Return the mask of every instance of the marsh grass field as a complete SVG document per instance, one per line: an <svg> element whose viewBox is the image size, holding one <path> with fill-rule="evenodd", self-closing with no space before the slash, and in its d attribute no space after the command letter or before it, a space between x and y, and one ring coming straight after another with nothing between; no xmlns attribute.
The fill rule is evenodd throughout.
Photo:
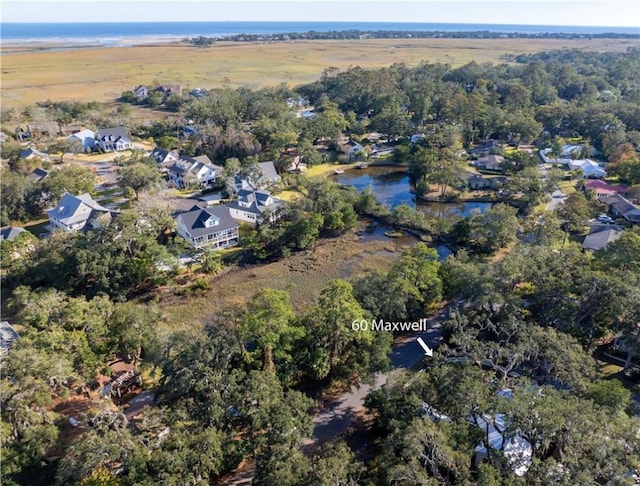
<svg viewBox="0 0 640 486"><path fill-rule="evenodd" d="M44 100L65 101L70 100L112 102L123 92L141 84L180 84L185 88L214 88L222 86L255 88L286 83L292 86L316 80L328 66L343 69L353 66L378 68L398 63L414 66L422 62L445 63L455 67L474 61L478 63L503 63L506 55L537 52L561 48L598 51L624 51L631 46L640 47L640 40L623 39L404 39L320 40L262 43L219 42L210 47L196 47L180 43L138 46L26 51L24 47L4 47L0 60L2 73L1 101L4 108L21 108Z"/></svg>

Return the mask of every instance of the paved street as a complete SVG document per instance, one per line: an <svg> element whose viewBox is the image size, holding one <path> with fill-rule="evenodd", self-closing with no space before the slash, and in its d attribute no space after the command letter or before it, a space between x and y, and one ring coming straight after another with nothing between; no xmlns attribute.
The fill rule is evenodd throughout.
<svg viewBox="0 0 640 486"><path fill-rule="evenodd" d="M553 192L551 201L547 204L546 211L556 211L561 204L565 201L566 195L559 189L557 189Z"/></svg>

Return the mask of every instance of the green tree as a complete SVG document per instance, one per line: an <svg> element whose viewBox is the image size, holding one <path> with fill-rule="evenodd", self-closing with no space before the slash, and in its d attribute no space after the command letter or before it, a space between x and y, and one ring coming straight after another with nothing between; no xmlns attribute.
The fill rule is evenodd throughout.
<svg viewBox="0 0 640 486"><path fill-rule="evenodd" d="M265 370L275 370L277 361L286 361L291 359L290 352L294 349L295 343L305 334L303 329L295 325L294 321L295 315L291 306L289 294L283 291L265 288L255 294L248 304L246 313L242 318L241 333L245 342L252 343L256 346L256 352L262 353L262 363Z"/></svg>
<svg viewBox="0 0 640 486"><path fill-rule="evenodd" d="M136 164L129 165L119 168L117 176L119 185L124 189L129 188L134 189L136 201L138 199L140 190L146 188L152 187L160 183L161 177L157 169L154 168L142 163L134 163Z"/></svg>
<svg viewBox="0 0 640 486"><path fill-rule="evenodd" d="M437 251L423 243L418 243L403 253L389 272L389 278L401 282L404 289L403 293L407 302L407 308L409 315L416 318L421 317L424 309L439 301L442 296L442 283L439 273L440 264Z"/></svg>
<svg viewBox="0 0 640 486"><path fill-rule="evenodd" d="M490 253L494 252L502 248L515 241L519 223L517 216L517 209L501 203L495 205L482 214L473 215L468 219L471 227L471 238L479 248Z"/></svg>
<svg viewBox="0 0 640 486"><path fill-rule="evenodd" d="M355 455L349 447L344 441L335 441L323 445L318 454L315 456L311 465L311 471L305 484L313 486L331 486L337 484L344 486L355 486L359 485L365 469L364 465L358 460Z"/></svg>
<svg viewBox="0 0 640 486"><path fill-rule="evenodd" d="M589 203L585 196L582 192L576 192L569 195L560 206L558 210L558 214L564 221L566 230L570 232L579 232L583 229L587 222L594 214L594 209L593 205Z"/></svg>
<svg viewBox="0 0 640 486"><path fill-rule="evenodd" d="M355 376L365 377L385 366L388 340L376 343L378 335L371 330L359 330L354 328L352 323L362 321L366 315L355 298L351 284L343 280L333 280L321 293L316 304L308 311L303 319L307 329L306 368L313 379L322 380L328 377L348 380Z"/></svg>
<svg viewBox="0 0 640 486"><path fill-rule="evenodd" d="M93 194L95 183L96 185L96 176L94 172L85 167L68 165L52 172L39 184L42 191L46 196L45 206L59 200L65 192L75 195L86 193Z"/></svg>

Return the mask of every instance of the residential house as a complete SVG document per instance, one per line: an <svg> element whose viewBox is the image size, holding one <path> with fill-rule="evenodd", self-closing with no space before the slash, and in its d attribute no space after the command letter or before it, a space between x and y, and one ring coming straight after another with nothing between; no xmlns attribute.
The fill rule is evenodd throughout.
<svg viewBox="0 0 640 486"><path fill-rule="evenodd" d="M180 96L182 95L182 85L168 84L166 85L162 85L157 88L157 91L160 91L165 94L165 96L177 95Z"/></svg>
<svg viewBox="0 0 640 486"><path fill-rule="evenodd" d="M185 138L196 136L200 133L197 127L192 126L188 125L186 125L182 127L182 137Z"/></svg>
<svg viewBox="0 0 640 486"><path fill-rule="evenodd" d="M263 189L280 183L281 179L272 161L262 162L257 164L259 173L250 180L248 178L237 175L229 183L229 192L236 192L236 193L242 189L254 190Z"/></svg>
<svg viewBox="0 0 640 486"><path fill-rule="evenodd" d="M76 141L82 145L84 151L92 150L95 148L96 138L96 134L92 130L86 129L68 136L67 140L71 143Z"/></svg>
<svg viewBox="0 0 640 486"><path fill-rule="evenodd" d="M593 225L590 232L585 238L582 245L583 250L588 251L595 251L603 249L607 247L609 243L617 240L622 235L623 231L621 227L610 225Z"/></svg>
<svg viewBox="0 0 640 486"><path fill-rule="evenodd" d="M97 202L88 194L84 194L77 196L65 193L56 207L47 211L51 226L68 232L85 231L99 227L103 221L109 221L117 212L104 207Z"/></svg>
<svg viewBox="0 0 640 486"><path fill-rule="evenodd" d="M27 124L27 130L26 130L31 138L48 137L55 137L60 135L60 125L56 122L37 122L33 123Z"/></svg>
<svg viewBox="0 0 640 486"><path fill-rule="evenodd" d="M631 223L640 224L640 208L632 203L620 194L614 194L616 195L607 196L600 198L600 201L608 205L611 213L618 217L622 217Z"/></svg>
<svg viewBox="0 0 640 486"><path fill-rule="evenodd" d="M349 160L353 160L360 154L364 151L364 146L353 140L349 140L345 143L340 145L341 151L346 154L349 158Z"/></svg>
<svg viewBox="0 0 640 486"><path fill-rule="evenodd" d="M503 176L490 177L486 177L481 175L467 172L461 176L466 180L469 188L473 190L492 189L497 189L504 186L507 182L507 178Z"/></svg>
<svg viewBox="0 0 640 486"><path fill-rule="evenodd" d="M266 220L273 223L279 215L282 204L281 200L272 196L270 192L265 190L241 189L238 193L238 199L228 204L227 204L232 218L253 224L260 223Z"/></svg>
<svg viewBox="0 0 640 486"><path fill-rule="evenodd" d="M208 90L204 88L195 88L190 91L189 92L190 95L198 98L206 96L208 94Z"/></svg>
<svg viewBox="0 0 640 486"><path fill-rule="evenodd" d="M577 170L582 171L583 177L593 179L601 179L607 176L607 172L600 167L598 163L589 159L583 159L579 160L571 160L568 165L570 170Z"/></svg>
<svg viewBox="0 0 640 486"><path fill-rule="evenodd" d="M305 99L301 97L298 98L292 97L288 98L287 98L286 102L289 107L303 106L307 106L309 102Z"/></svg>
<svg viewBox="0 0 640 486"><path fill-rule="evenodd" d="M67 136L75 134L80 132L84 129L81 126L77 125L60 125L60 135L63 136Z"/></svg>
<svg viewBox="0 0 640 486"><path fill-rule="evenodd" d="M501 171L505 160L503 156L492 154L480 156L473 162L474 166L488 170L497 171Z"/></svg>
<svg viewBox="0 0 640 486"><path fill-rule="evenodd" d="M584 189L592 189L595 193L598 198L609 196L612 196L618 194L623 195L628 191L628 186L622 185L611 185L604 181L597 179L593 180L589 180L584 183Z"/></svg>
<svg viewBox="0 0 640 486"><path fill-rule="evenodd" d="M19 338L19 335L7 320L0 322L0 356L7 354L13 342Z"/></svg>
<svg viewBox="0 0 640 486"><path fill-rule="evenodd" d="M516 476L524 476L531 466L533 449L531 443L517 430L512 432L508 431L508 423L505 415L501 413L494 414L474 414L468 418L470 422L475 424L482 430L484 437L481 443L475 448L474 465L476 466L490 459L488 448L501 452L505 462L496 464L500 467L509 467ZM511 389L506 388L496 394L505 399L511 399L513 395Z"/></svg>
<svg viewBox="0 0 640 486"><path fill-rule="evenodd" d="M139 101L143 101L146 100L149 96L149 90L147 86L143 85L139 85L133 89L133 92L136 97Z"/></svg>
<svg viewBox="0 0 640 486"><path fill-rule="evenodd" d="M155 147L153 151L148 155L152 158L157 162L159 167L164 174L168 174L168 168L174 164L180 157L179 153L175 150L169 150L158 147Z"/></svg>
<svg viewBox="0 0 640 486"><path fill-rule="evenodd" d="M43 169L39 168L35 168L27 177L27 179L32 182L39 182L46 178L47 177L49 173Z"/></svg>
<svg viewBox="0 0 640 486"><path fill-rule="evenodd" d="M307 109L295 112L297 118L302 118L309 119L313 118L317 115L312 107L311 109Z"/></svg>
<svg viewBox="0 0 640 486"><path fill-rule="evenodd" d="M582 172L584 178L600 179L606 177L607 173L598 163L590 159L572 159L571 156L577 155L576 148L577 146L571 146L565 145L563 149L563 155L559 158L552 158L548 157L552 150L550 147L539 151L540 156L546 164L547 163L565 165L570 170L577 170Z"/></svg>
<svg viewBox="0 0 640 486"><path fill-rule="evenodd" d="M12 241L16 239L20 234L26 231L24 228L11 226L6 226L1 228L0 229L0 241Z"/></svg>
<svg viewBox="0 0 640 486"><path fill-rule="evenodd" d="M23 150L19 153L19 157L27 160L36 159L46 160L47 161L51 159L50 155L33 148L28 148Z"/></svg>
<svg viewBox="0 0 640 486"><path fill-rule="evenodd" d="M471 154L476 157L482 157L494 154L500 149L499 145L497 141L492 139L490 139L485 142L481 144L475 145L470 151Z"/></svg>
<svg viewBox="0 0 640 486"><path fill-rule="evenodd" d="M208 248L221 249L237 245L239 242L239 224L231 217L229 208L222 206L202 208L195 206L190 211L180 214L176 217L177 229L178 234L184 238L195 248Z"/></svg>
<svg viewBox="0 0 640 486"><path fill-rule="evenodd" d="M213 184L217 178L222 174L223 168L215 164L205 155L194 157L181 156L167 168L167 172L170 179L176 187L183 188L195 186L200 186L205 187Z"/></svg>
<svg viewBox="0 0 640 486"><path fill-rule="evenodd" d="M96 134L96 143L100 149L106 152L119 151L127 150L132 148L132 144L128 134L125 128L120 126L121 127L115 127L100 129Z"/></svg>
<svg viewBox="0 0 640 486"><path fill-rule="evenodd" d="M371 152L370 154L372 158L377 158L390 155L394 152L395 148L394 146L383 144L373 144L371 147Z"/></svg>

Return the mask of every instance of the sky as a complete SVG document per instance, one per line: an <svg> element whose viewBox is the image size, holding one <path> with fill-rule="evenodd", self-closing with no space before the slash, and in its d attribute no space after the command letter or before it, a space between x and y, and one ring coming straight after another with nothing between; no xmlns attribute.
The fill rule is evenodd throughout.
<svg viewBox="0 0 640 486"><path fill-rule="evenodd" d="M108 1L90 0L0 0L0 17L3 22L63 22L180 21L338 21L454 23L492 24L638 27L640 32L640 0L429 0L307 0L285 1L255 0L189 0L180 2L167 0L112 0Z"/></svg>

